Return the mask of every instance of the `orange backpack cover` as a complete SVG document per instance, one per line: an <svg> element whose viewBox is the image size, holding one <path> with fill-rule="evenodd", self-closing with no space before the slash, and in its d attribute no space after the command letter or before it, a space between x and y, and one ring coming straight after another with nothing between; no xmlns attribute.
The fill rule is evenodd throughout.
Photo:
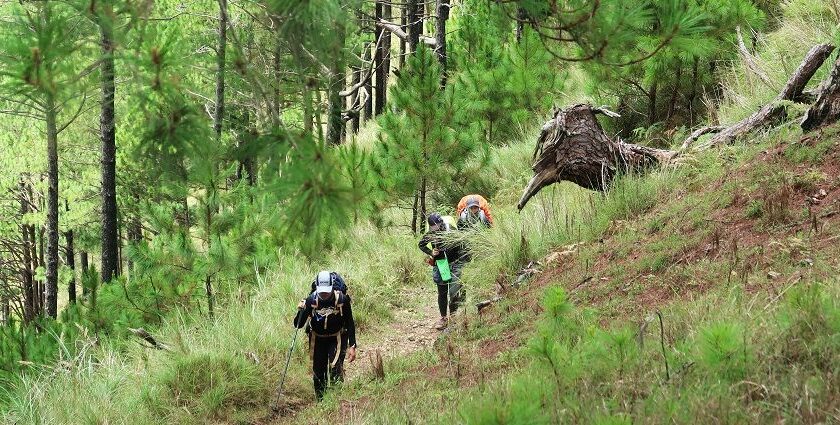
<svg viewBox="0 0 840 425"><path fill-rule="evenodd" d="M460 216L463 211L467 208L467 204L471 198L477 198L479 203L479 207L485 214L490 224L493 224L493 219L490 211L490 207L488 202L483 196L476 194L471 194L463 197L459 202L457 208L457 216L461 217Z"/></svg>

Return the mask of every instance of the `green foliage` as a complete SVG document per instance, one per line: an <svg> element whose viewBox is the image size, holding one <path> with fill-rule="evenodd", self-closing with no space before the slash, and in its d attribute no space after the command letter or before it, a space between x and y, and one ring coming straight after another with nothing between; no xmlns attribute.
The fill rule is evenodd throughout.
<svg viewBox="0 0 840 425"><path fill-rule="evenodd" d="M731 323L715 323L700 332L700 340L698 344L699 358L702 365L710 370L721 379L732 381L744 378L749 366L751 354L747 345L745 331L740 325Z"/></svg>
<svg viewBox="0 0 840 425"><path fill-rule="evenodd" d="M718 96L718 78L714 71L717 63L735 58L737 54L735 28L740 26L746 38L751 30L760 30L764 25L764 15L751 1L695 0L681 3L668 0L651 3L652 15L666 17L653 25L655 30L664 32L671 28L681 29L648 60L615 67L600 61L587 62L584 66L591 78L590 86L600 103L616 104L621 117L614 124L626 138L632 135L634 129L664 122L665 126L659 132L683 124L694 125L702 120L704 107L702 96ZM626 60L642 55L642 51L655 49L661 42L662 38L642 36L639 48L628 50L622 57ZM624 19L631 20L640 17L631 13Z"/></svg>
<svg viewBox="0 0 840 425"><path fill-rule="evenodd" d="M439 66L431 50L424 46L408 59L406 67L391 93L394 110L383 115L378 121L382 129L379 143L376 148L374 169L381 180L382 189L394 199L406 198L419 191L424 197L452 184L454 177L459 175L467 161L482 148L475 136L475 123L471 115L471 106L456 90L455 85L448 85L444 91L440 89L441 76Z"/></svg>
<svg viewBox="0 0 840 425"><path fill-rule="evenodd" d="M565 74L534 31L528 28L519 41L512 40L512 33L509 22L504 19L504 12L498 7L482 1L467 1L462 6L467 10L459 21L459 31L452 40L454 56L461 71L460 77L454 83L459 87L455 90L472 103L473 114L480 119L485 141L493 145L505 144L536 118L541 118L552 105L563 88Z"/></svg>

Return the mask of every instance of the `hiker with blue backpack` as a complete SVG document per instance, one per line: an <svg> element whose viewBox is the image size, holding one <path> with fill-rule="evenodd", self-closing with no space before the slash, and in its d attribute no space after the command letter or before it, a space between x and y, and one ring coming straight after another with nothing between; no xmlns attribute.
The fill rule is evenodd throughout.
<svg viewBox="0 0 840 425"><path fill-rule="evenodd" d="M300 302L294 324L296 328L306 327L309 334L309 350L313 365L313 380L316 397L320 401L329 385L343 380L343 363L346 357L351 364L356 359L356 337L350 297L347 293L347 286L339 274L334 272L321 271L312 283L312 292L308 297Z"/></svg>
<svg viewBox="0 0 840 425"><path fill-rule="evenodd" d="M456 312L463 300L465 295L459 280L463 261L463 250L459 242L450 237L448 239L446 233L455 230L453 226L446 222L441 214L434 212L428 216L429 230L421 238L418 244L419 249L428 256L427 263L432 266L432 274L433 280L437 287L437 296L440 315L440 320L433 326L439 330L444 329L447 325L449 317Z"/></svg>

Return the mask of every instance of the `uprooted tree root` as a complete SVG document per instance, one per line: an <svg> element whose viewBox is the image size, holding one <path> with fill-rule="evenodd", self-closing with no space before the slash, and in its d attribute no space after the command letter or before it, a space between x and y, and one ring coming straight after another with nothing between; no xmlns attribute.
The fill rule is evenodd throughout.
<svg viewBox="0 0 840 425"><path fill-rule="evenodd" d="M836 61L829 77L822 83L814 96L803 94L804 88L836 47L828 44L818 44L811 48L774 100L743 120L730 126L707 126L694 131L682 144L679 151L658 149L627 143L617 137L608 137L596 118L597 113L613 117L618 115L602 107L580 104L556 111L553 117L543 126L534 151L533 176L524 190L517 207L521 211L529 200L546 186L562 181L569 181L587 189L605 191L617 175L632 170L641 170L672 163L685 152L692 148L702 136L712 133L717 133L695 149L704 149L730 143L758 129L776 125L787 117L787 104L794 102L805 103L814 100L801 125L804 131L810 131L840 119L840 58Z"/></svg>

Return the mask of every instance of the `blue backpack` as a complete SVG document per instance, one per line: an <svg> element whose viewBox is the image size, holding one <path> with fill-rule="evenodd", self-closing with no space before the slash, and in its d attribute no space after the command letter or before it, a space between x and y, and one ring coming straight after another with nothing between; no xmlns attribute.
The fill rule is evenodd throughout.
<svg viewBox="0 0 840 425"><path fill-rule="evenodd" d="M348 288L344 280L341 275L336 272L330 272L330 278L333 289L340 292L345 295L347 294ZM317 283L317 277L311 282L311 292L314 293L316 289Z"/></svg>

